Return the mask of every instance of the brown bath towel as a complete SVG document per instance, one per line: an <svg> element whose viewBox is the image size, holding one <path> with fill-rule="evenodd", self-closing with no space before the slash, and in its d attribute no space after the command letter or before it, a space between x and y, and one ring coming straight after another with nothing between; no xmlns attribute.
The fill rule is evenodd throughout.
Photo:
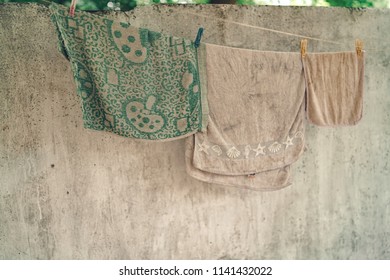
<svg viewBox="0 0 390 280"><path fill-rule="evenodd" d="M207 132L195 134L195 149L193 161L195 167L202 170L215 173L229 175L241 175L255 173L278 168L288 165L297 160L303 149L304 144L303 140L304 130L303 124L305 84L300 54L296 53L265 52L219 46L206 44L206 56L207 90L209 106L209 123Z"/></svg>
<svg viewBox="0 0 390 280"><path fill-rule="evenodd" d="M307 53L303 61L307 86L307 117L310 122L319 126L331 126L354 125L362 118L363 99L364 59L364 52L359 55L355 52L342 52L338 53Z"/></svg>
<svg viewBox="0 0 390 280"><path fill-rule="evenodd" d="M288 166L297 160L303 151L304 143L304 127L303 123L305 84L300 53L266 52L241 49L205 44L199 52L204 54L200 64L206 64L206 75L200 79L202 84L207 84L207 91L209 107L208 132L201 132L192 136L194 142L193 153L190 167L199 170L196 177L194 171L188 173L195 177L209 178L210 181L217 181L209 174L230 175L225 177L218 175L218 180L222 180L226 184L240 185L237 178L243 177L248 180L246 175L250 174L279 169L259 179L256 188L278 188L288 185ZM236 175L236 179L222 179L231 177ZM253 184L242 183L248 186ZM187 146L192 142L187 141Z"/></svg>

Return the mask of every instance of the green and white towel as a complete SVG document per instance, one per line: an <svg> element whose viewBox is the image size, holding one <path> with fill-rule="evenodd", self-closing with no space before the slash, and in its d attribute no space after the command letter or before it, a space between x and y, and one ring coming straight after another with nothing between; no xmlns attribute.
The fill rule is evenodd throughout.
<svg viewBox="0 0 390 280"><path fill-rule="evenodd" d="M106 16L101 16L86 12L77 11L73 17L69 16L68 9L64 6L53 3L50 7L52 14L52 19L56 26L58 32L61 52L70 60L77 87L77 91L82 101L84 128L112 132L122 136L150 140L173 140L190 135L206 127L201 121L207 121L207 115L202 116L202 101L198 67L197 50L194 46L194 42L188 39L169 36L142 28L133 27L128 23L113 20Z"/></svg>

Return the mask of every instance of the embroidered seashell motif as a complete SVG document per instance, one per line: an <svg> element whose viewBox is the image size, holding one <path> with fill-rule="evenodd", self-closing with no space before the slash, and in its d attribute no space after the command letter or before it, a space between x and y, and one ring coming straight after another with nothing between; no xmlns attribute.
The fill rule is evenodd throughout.
<svg viewBox="0 0 390 280"><path fill-rule="evenodd" d="M252 149L250 145L246 145L245 147L244 154L246 159L249 158L250 153Z"/></svg>
<svg viewBox="0 0 390 280"><path fill-rule="evenodd" d="M293 136L296 138L298 138L303 139L304 137L303 132L301 131L300 131L296 132L297 133Z"/></svg>
<svg viewBox="0 0 390 280"><path fill-rule="evenodd" d="M268 150L273 153L277 153L281 148L281 144L277 143L279 142L274 142L273 144L268 147Z"/></svg>
<svg viewBox="0 0 390 280"><path fill-rule="evenodd" d="M221 156L222 152L222 150L220 146L216 145L215 145L210 148L219 156Z"/></svg>
<svg viewBox="0 0 390 280"><path fill-rule="evenodd" d="M238 150L237 150L234 146L230 148L227 152L228 153L226 153L229 158L233 158L234 159L240 156L241 152Z"/></svg>

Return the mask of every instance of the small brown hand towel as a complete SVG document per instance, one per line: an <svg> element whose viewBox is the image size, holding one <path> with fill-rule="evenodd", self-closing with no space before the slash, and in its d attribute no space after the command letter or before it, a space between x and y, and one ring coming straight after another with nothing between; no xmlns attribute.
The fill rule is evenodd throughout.
<svg viewBox="0 0 390 280"><path fill-rule="evenodd" d="M359 55L355 52L342 52L338 53L307 53L303 59L304 71L307 84L307 118L313 124L320 126L339 126L354 125L362 118L363 98L364 62L364 51Z"/></svg>

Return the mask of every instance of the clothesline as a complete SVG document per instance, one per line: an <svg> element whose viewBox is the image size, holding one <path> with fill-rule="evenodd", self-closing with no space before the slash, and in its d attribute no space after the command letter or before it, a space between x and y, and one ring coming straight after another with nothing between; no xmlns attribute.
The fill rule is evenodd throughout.
<svg viewBox="0 0 390 280"><path fill-rule="evenodd" d="M344 45L345 43L329 40L313 37L294 33L286 32L278 30L247 24L240 22L213 17L199 14L190 12L177 12L179 13L196 16L197 17L208 18L216 21L220 21L234 24L250 28L277 33L289 36L298 37L304 39L308 39L316 41L328 43L336 45ZM365 51L369 50L371 52L377 52L382 51L380 52L388 51L388 49L382 48L368 48L364 47ZM374 40L369 40L372 41Z"/></svg>
<svg viewBox="0 0 390 280"><path fill-rule="evenodd" d="M218 21L222 21L222 22L234 24L250 28L262 30L285 35L290 36L296 37L304 39L308 39L321 42L328 43L336 45L342 45L346 44L341 42L329 40L299 34L272 29L259 26L252 25L240 22L218 18L208 16L190 12L178 12L178 13L190 15L198 17L207 18ZM364 50L368 50L372 52L385 51L387 50L383 48L364 48ZM39 0L39 2L43 3L46 5L52 1L43 0ZM77 0L72 0L71 6L74 7L77 2ZM71 12L74 12L74 10L71 9ZM126 12L125 11L125 15L128 16Z"/></svg>
<svg viewBox="0 0 390 280"><path fill-rule="evenodd" d="M301 56L296 53L276 52L265 52L208 44L199 45L199 50L188 46L190 40L156 32L145 34L143 29L117 19L111 20L109 16L99 16L89 13L75 13L74 20L80 26L94 26L89 31L89 36L79 36L66 21L68 9L62 5L54 4L50 7L61 50L66 50L70 61L77 67L72 67L78 94L82 103L83 127L103 131L131 138L150 141L169 141L186 138L186 171L192 177L204 182L264 191L281 189L291 184L290 165L296 162L305 150L305 114L309 122L318 126L339 126L354 125L361 119L363 104L364 56L353 52L325 53L306 53L303 42ZM93 59L87 54L94 52ZM236 113L231 113L233 106ZM199 40L202 28L198 33Z"/></svg>
<svg viewBox="0 0 390 280"><path fill-rule="evenodd" d="M292 33L282 31L263 27L251 25L235 21L227 20L219 18L215 18L208 16L198 14L190 12L180 12L178 13L182 13L191 15L199 17L208 18L219 21L223 21L223 22L236 24L238 25L256 29L272 32L281 34L289 36L299 37L302 38L307 39L324 42L334 44L342 45L343 43L335 41L327 40L308 36Z"/></svg>

